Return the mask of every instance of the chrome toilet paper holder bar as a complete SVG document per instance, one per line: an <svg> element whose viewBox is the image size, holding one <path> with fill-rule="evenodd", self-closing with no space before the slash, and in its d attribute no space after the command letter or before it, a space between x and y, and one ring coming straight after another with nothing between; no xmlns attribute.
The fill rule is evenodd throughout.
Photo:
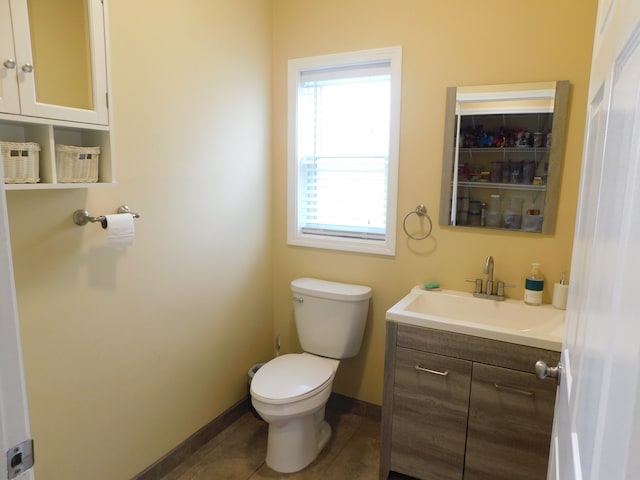
<svg viewBox="0 0 640 480"><path fill-rule="evenodd" d="M88 211L83 209L77 209L73 214L73 222L77 225L82 226L88 223L93 223L97 222L101 223L103 228L107 228L106 217L104 215L95 217L90 215ZM117 214L131 214L135 218L140 218L140 214L131 211L127 205L123 205L117 208Z"/></svg>

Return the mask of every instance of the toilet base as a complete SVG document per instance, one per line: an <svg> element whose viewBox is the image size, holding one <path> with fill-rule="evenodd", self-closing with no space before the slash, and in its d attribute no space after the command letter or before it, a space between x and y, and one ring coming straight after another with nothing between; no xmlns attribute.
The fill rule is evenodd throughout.
<svg viewBox="0 0 640 480"><path fill-rule="evenodd" d="M314 413L292 419L281 424L275 423L269 424L266 464L275 471L282 473L292 473L301 470L310 464L317 456L327 443L331 436L331 426L324 420L325 408L323 407Z"/></svg>

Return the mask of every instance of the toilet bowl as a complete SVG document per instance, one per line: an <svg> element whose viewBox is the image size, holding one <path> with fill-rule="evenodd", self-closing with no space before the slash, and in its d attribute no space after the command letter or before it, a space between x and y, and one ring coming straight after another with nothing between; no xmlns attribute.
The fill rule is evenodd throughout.
<svg viewBox="0 0 640 480"><path fill-rule="evenodd" d="M321 357L306 353L282 355L264 365L255 375L251 384L252 403L257 412L269 425L266 464L277 472L288 473L299 471L313 461L332 435L330 427L324 419L325 406L331 393L334 378L339 362L338 360Z"/></svg>
<svg viewBox="0 0 640 480"><path fill-rule="evenodd" d="M251 383L250 392L253 406L258 413L269 425L266 462L271 469L283 473L292 473L303 469L314 460L330 439L332 430L325 419L325 407L331 393L334 378L341 359L353 357L359 352L363 336L371 291L370 287L332 282L309 278L301 278L290 283L293 296L294 316L300 342L305 352L282 355L264 364L255 374Z"/></svg>

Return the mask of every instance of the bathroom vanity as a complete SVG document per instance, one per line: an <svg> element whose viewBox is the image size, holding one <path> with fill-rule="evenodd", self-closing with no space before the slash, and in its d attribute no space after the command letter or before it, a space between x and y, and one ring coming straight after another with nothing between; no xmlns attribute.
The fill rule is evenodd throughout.
<svg viewBox="0 0 640 480"><path fill-rule="evenodd" d="M563 315L545 306L539 311L541 328L527 338L531 330L514 319L516 334L500 323L503 310L507 316L520 308L526 315L536 310L511 299L507 303L473 298L460 292L428 292L415 289L387 313L387 327L380 477L387 480L390 470L420 479L511 480L546 479L557 379L538 380L533 368L538 359L555 366L560 358L561 337L558 333L558 321L563 328ZM477 310L479 319L483 320L483 306L497 318L497 327L484 323L476 324L464 318L466 309ZM446 303L451 303L457 318L448 323Z"/></svg>

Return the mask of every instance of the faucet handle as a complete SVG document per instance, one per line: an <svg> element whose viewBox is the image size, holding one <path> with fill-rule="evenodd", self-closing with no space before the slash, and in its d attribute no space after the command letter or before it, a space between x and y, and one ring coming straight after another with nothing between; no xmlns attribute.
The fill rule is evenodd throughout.
<svg viewBox="0 0 640 480"><path fill-rule="evenodd" d="M466 283L467 282L475 283L474 293L482 293L482 286L483 280L478 278L476 279L465 279Z"/></svg>
<svg viewBox="0 0 640 480"><path fill-rule="evenodd" d="M504 288L506 287L515 288L515 284L508 284L504 282L500 281L497 282L498 285L497 288L496 296L503 297L504 295Z"/></svg>

